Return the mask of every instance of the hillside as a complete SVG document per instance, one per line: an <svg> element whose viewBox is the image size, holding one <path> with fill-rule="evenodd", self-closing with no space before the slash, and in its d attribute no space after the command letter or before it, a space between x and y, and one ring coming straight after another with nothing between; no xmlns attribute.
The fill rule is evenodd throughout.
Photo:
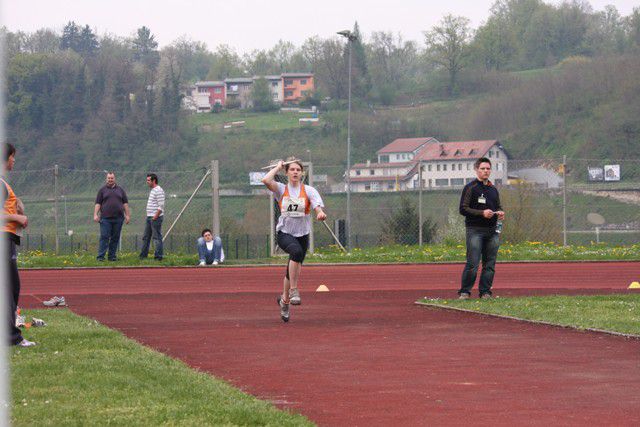
<svg viewBox="0 0 640 427"><path fill-rule="evenodd" d="M354 107L352 119L352 163L375 160L375 152L395 138L402 137L433 136L443 141L483 139L500 139L514 159L563 157L589 159L626 159L637 156L635 148L640 141L640 64L639 57L619 57L599 60L575 59L566 61L556 67L524 73L500 73L474 77L477 85L484 90L472 96L445 101L426 102L419 105L381 108L358 105ZM299 115L295 113L253 113L231 112L190 116L187 125L198 132L198 145L194 152L198 166L204 165L211 159L218 158L223 164L222 183L246 182L247 173L267 163L271 159L294 154L307 159L310 155L315 165L324 166L323 172L339 178L346 164L346 110L322 113L320 126L300 126L297 121ZM245 120L245 127L225 130L221 124L235 120ZM181 167L192 168L192 164L179 159Z"/></svg>

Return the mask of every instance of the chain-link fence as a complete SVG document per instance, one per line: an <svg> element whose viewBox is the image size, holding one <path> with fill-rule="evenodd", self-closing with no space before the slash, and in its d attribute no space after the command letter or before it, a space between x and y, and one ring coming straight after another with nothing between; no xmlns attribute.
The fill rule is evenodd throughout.
<svg viewBox="0 0 640 427"><path fill-rule="evenodd" d="M502 204L508 216L504 222L503 239L510 242L537 241L573 244L604 242L615 244L637 243L640 233L640 159L606 160L549 158L537 160L509 160L503 171L508 178L498 183ZM353 247L368 247L386 244L428 244L433 242L462 243L464 236L464 218L457 212L462 188L474 175L472 168L464 179L440 177L432 180L423 175L421 189L419 167L415 165L403 173L380 175L375 171L367 178L351 184L351 241ZM24 232L22 249L66 253L81 251L96 251L100 227L92 220L96 194L105 181L105 171L52 168L43 170L13 171L8 179L24 202L29 219L29 226ZM274 207L273 201L262 185L250 186L247 171L247 183L221 183L219 203L220 229L226 256L231 259L265 258L273 251L271 212ZM203 228L211 228L213 213L212 185L209 181L200 189L165 241L165 252L196 254L195 241ZM320 192L325 202L329 225L346 245L347 200L343 166L314 164L312 183ZM123 228L121 250L131 253L140 249L145 221L145 210L149 189L146 184L146 171L115 172L117 183L127 191L131 212L131 222ZM166 194L166 205L163 229L167 230L207 172L204 168L188 171L155 171ZM335 245L334 237L321 225L314 222L314 243L316 248ZM455 169L467 171L462 164ZM224 177L224 163L219 173Z"/></svg>

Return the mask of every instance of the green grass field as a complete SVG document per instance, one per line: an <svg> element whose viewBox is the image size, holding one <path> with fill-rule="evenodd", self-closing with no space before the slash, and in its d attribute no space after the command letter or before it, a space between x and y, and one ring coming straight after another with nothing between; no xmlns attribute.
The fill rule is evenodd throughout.
<svg viewBox="0 0 640 427"><path fill-rule="evenodd" d="M260 401L205 373L197 372L181 362L142 346L93 320L76 315L68 310L27 310L26 315L42 318L49 324L45 327L30 329L25 336L39 343L36 347L25 349L13 348L11 352L12 404L12 423L17 426L119 425L136 426L165 425L180 426L225 425L281 425L296 426L312 424L303 417L278 410L268 402Z"/></svg>
<svg viewBox="0 0 640 427"><path fill-rule="evenodd" d="M465 300L437 300L424 299L419 302L442 306L460 308L485 313L517 317L530 320L541 321L580 329L591 328L636 335L640 335L640 294L623 294L621 295L525 297L517 298L495 298L488 300L473 299Z"/></svg>

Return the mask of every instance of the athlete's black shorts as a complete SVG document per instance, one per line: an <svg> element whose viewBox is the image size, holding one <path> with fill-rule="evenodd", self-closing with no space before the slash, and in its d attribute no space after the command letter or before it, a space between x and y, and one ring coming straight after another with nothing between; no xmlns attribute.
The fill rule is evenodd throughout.
<svg viewBox="0 0 640 427"><path fill-rule="evenodd" d="M309 235L306 235L298 237L279 231L277 234L277 243L280 248L290 255L288 260L301 263L303 262L307 252L309 244ZM289 278L288 271L288 263L287 268L286 277Z"/></svg>

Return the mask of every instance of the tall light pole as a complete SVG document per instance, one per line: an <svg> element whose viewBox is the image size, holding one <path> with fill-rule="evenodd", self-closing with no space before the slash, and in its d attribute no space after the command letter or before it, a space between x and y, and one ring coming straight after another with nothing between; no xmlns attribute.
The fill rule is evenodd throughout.
<svg viewBox="0 0 640 427"><path fill-rule="evenodd" d="M351 241L351 194L350 177L351 155L351 108L352 62L352 43L357 40L357 36L348 30L344 30L337 33L347 39L348 47L348 118L347 141L347 171L346 175L347 193L346 223L347 239L347 249L349 252L352 248Z"/></svg>

